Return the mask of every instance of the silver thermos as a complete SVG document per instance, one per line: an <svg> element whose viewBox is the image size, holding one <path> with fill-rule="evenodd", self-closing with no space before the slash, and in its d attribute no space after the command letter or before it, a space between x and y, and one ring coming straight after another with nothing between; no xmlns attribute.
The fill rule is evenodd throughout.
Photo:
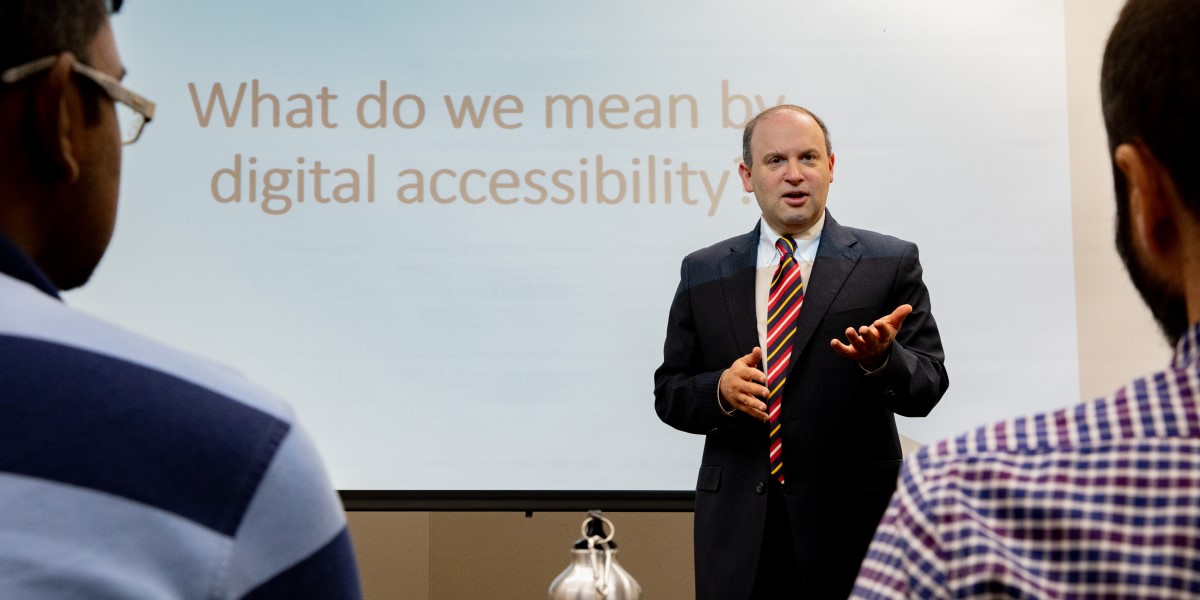
<svg viewBox="0 0 1200 600"><path fill-rule="evenodd" d="M618 562L616 544L612 541L615 531L613 524L598 511L590 511L582 527L583 537L575 542L572 552L572 562L551 584L549 590L549 600L642 600L642 591L640 586ZM603 530L608 526L608 534Z"/></svg>

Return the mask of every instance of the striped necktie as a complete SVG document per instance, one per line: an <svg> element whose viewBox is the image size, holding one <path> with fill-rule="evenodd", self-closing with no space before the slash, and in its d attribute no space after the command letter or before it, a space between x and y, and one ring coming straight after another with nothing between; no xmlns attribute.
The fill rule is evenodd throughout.
<svg viewBox="0 0 1200 600"><path fill-rule="evenodd" d="M781 255L778 266L771 283L768 301L768 331L765 363L768 369L767 373L769 430L769 461L771 476L784 484L784 473L782 468L781 409L782 394L792 353L792 343L796 321L804 297L803 284L799 266L794 256L795 241L787 236L782 236L775 245Z"/></svg>

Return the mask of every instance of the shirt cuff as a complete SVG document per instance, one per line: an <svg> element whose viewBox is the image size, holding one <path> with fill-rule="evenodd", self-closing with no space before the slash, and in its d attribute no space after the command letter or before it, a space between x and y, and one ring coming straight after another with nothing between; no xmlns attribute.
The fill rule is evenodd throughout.
<svg viewBox="0 0 1200 600"><path fill-rule="evenodd" d="M882 375L884 370L887 368L890 360L890 347L889 349L888 357L884 361L881 366L873 370L869 370L860 363L858 365L865 376L871 376L873 377Z"/></svg>
<svg viewBox="0 0 1200 600"><path fill-rule="evenodd" d="M720 383L723 379L725 371L723 371L718 381L718 384L716 392L716 397L719 409L727 416L734 416L736 410L726 410L725 406L721 398L720 390L721 386Z"/></svg>

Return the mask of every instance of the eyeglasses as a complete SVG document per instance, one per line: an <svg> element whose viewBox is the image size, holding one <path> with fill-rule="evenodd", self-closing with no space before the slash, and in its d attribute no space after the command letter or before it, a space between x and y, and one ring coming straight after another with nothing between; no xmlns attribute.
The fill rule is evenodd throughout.
<svg viewBox="0 0 1200 600"><path fill-rule="evenodd" d="M99 70L76 61L72 65L75 72L87 78L96 84L114 101L122 138L122 144L127 145L134 143L140 136L145 124L152 120L156 104L125 87L115 78ZM58 56L48 56L5 70L0 76L0 83L13 84L52 67L57 60Z"/></svg>

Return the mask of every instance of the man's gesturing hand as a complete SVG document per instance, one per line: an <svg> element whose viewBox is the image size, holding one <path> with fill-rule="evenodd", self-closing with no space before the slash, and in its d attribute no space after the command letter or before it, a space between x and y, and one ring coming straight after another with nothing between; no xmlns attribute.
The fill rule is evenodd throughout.
<svg viewBox="0 0 1200 600"><path fill-rule="evenodd" d="M725 406L745 413L761 421L767 421L766 404L759 399L768 397L769 391L765 386L766 376L758 367L762 356L762 349L756 346L752 352L734 361L732 365L721 374L719 385L720 399Z"/></svg>
<svg viewBox="0 0 1200 600"><path fill-rule="evenodd" d="M853 328L847 328L845 333L849 344L844 343L837 339L830 340L832 349L840 355L858 362L870 371L879 368L887 357L890 346L905 319L912 311L912 305L904 304L896 308L890 315L880 318L870 325L860 327L857 331Z"/></svg>

